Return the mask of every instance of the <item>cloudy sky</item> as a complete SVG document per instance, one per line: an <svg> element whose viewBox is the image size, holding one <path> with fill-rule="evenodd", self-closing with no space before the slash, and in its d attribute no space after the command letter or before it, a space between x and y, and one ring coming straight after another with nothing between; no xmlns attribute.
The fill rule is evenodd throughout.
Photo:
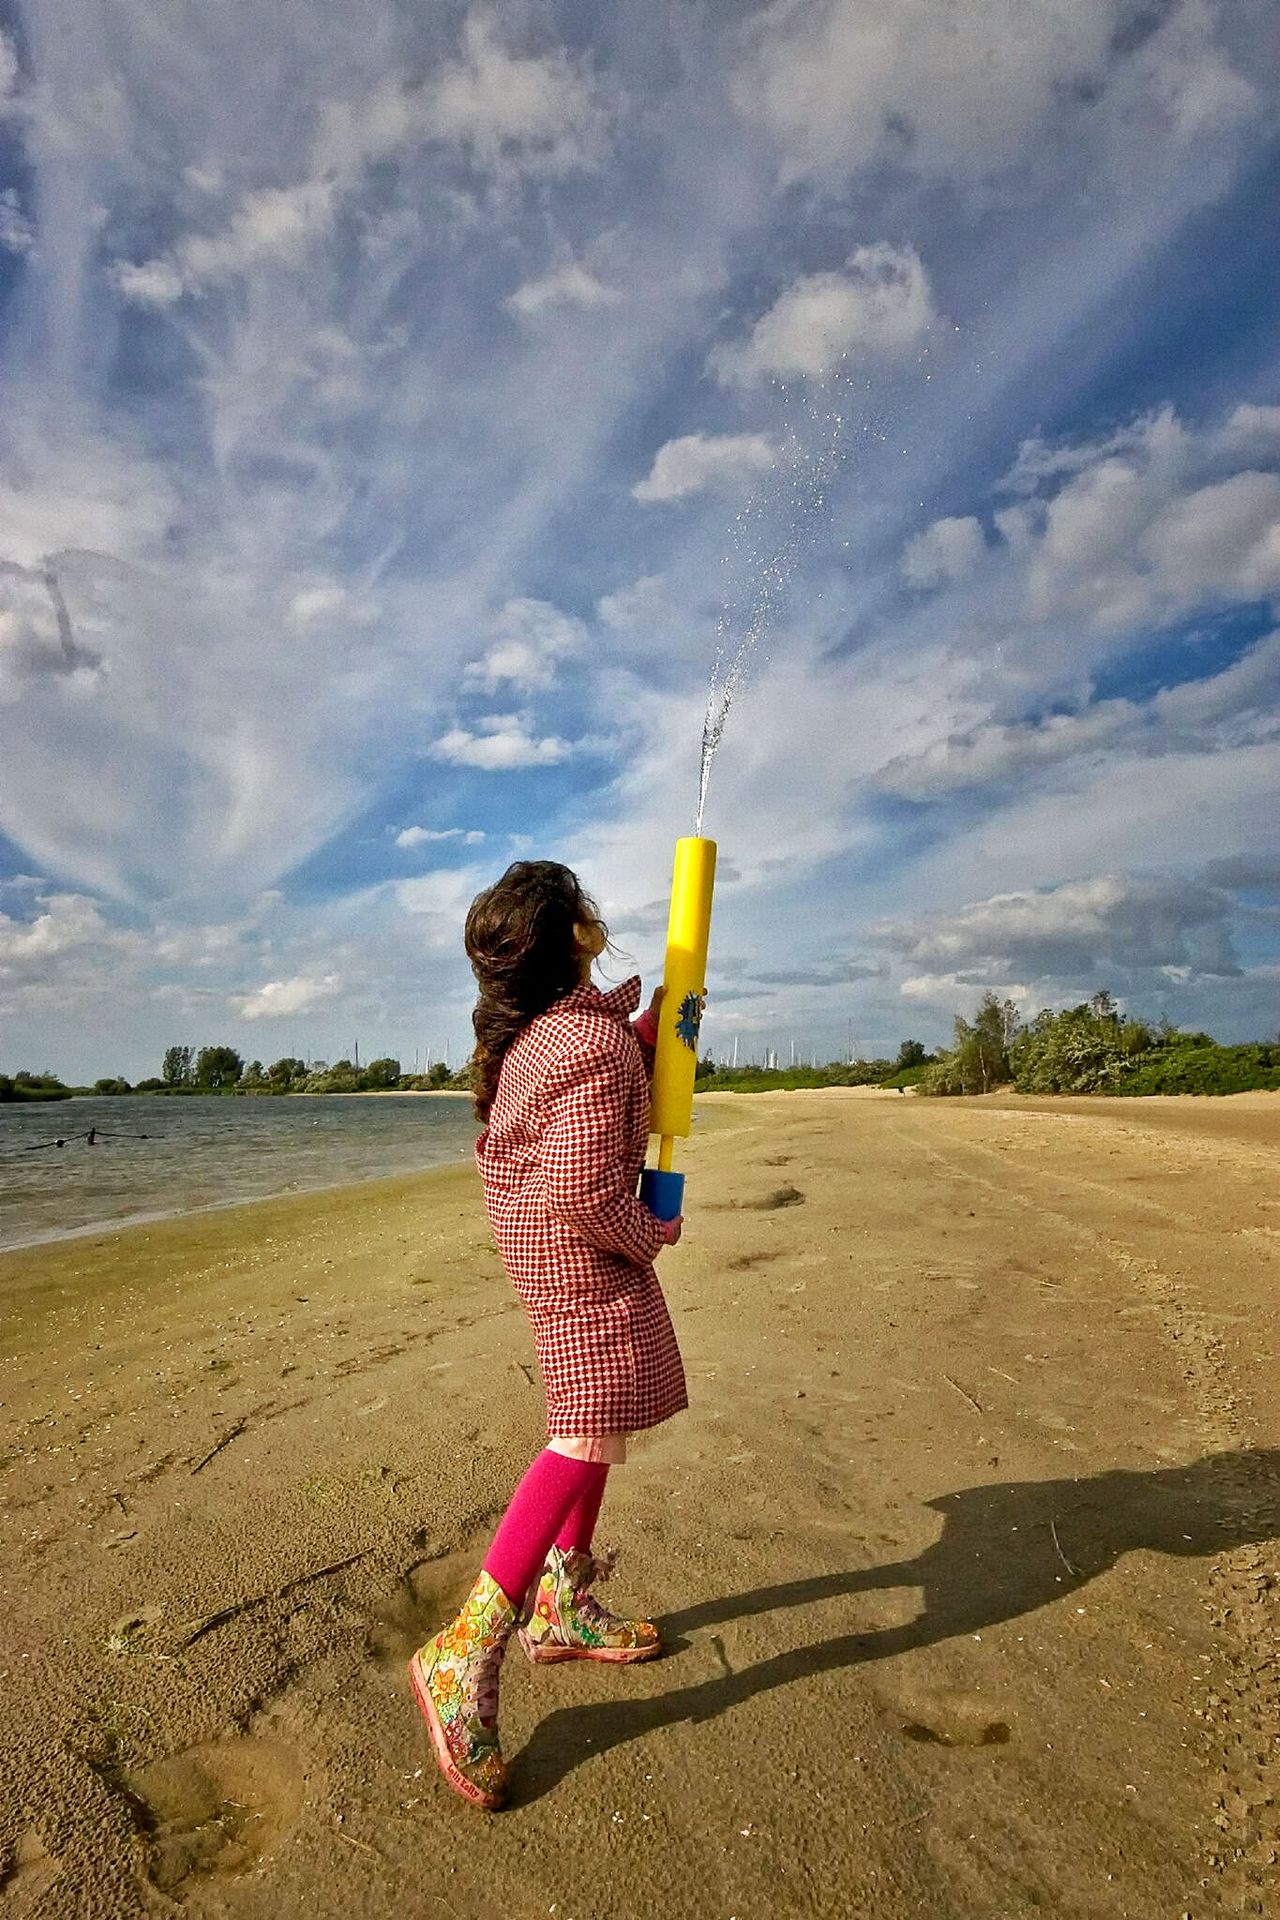
<svg viewBox="0 0 1280 1920"><path fill-rule="evenodd" d="M603 9L548 0L425 7L408 0L0 0L0 1069L154 1073L167 1043L229 1042L251 1057L464 1049L471 998L460 925L473 892L522 854L567 859L596 891L629 970L659 965L672 840L692 827L708 671L718 649L754 644L713 771L706 821L721 851L706 1036L713 1045L892 1052L906 1035L938 1041L990 986L1032 1011L1108 986L1131 1008L1245 1039L1280 1027L1280 279L1275 272L1280 44L1268 0L690 0Z"/></svg>

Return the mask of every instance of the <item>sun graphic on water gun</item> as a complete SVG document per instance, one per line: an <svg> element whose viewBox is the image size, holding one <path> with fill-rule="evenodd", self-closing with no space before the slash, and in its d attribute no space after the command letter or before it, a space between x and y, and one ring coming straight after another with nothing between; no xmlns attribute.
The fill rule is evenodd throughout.
<svg viewBox="0 0 1280 1920"><path fill-rule="evenodd" d="M700 995L691 991L686 994L679 1007L675 1030L681 1041L691 1050L696 1052L701 1020L705 1004L705 994Z"/></svg>

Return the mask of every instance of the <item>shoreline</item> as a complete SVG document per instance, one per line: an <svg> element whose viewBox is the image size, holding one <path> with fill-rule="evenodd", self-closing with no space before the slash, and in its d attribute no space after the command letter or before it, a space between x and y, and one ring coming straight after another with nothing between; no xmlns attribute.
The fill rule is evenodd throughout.
<svg viewBox="0 0 1280 1920"><path fill-rule="evenodd" d="M32 1260L39 1255L55 1256L61 1249L77 1249L86 1240L101 1248L109 1242L143 1236L149 1228L182 1229L188 1222L194 1228L206 1221L250 1216L261 1217L273 1209L291 1210L311 1202L348 1196L360 1200L377 1198L375 1190L385 1188L388 1198L398 1198L406 1184L474 1170L474 1163L468 1158L356 1179L295 1188L274 1194L212 1202L204 1206L147 1213L48 1235L0 1247L0 1291L8 1278L4 1264L10 1260Z"/></svg>
<svg viewBox="0 0 1280 1920"><path fill-rule="evenodd" d="M277 1193L212 1201L202 1206L155 1210L108 1219L73 1228L57 1230L21 1240L0 1244L0 1263L6 1256L48 1247L55 1247L82 1239L134 1231L147 1226L185 1220L241 1209L257 1209L283 1201L301 1200L313 1196L363 1189L390 1181L398 1181L445 1171L466 1163L461 1157L387 1173L375 1174L360 1178L292 1186ZM4 1272L0 1266L0 1282Z"/></svg>
<svg viewBox="0 0 1280 1920"><path fill-rule="evenodd" d="M1152 1109L1175 1116L1186 1111L1227 1119L1229 1113L1264 1115L1280 1111L1280 1093L1251 1089L1236 1094L1209 1096L1187 1094L1136 1096L1094 1095L1019 1095L1004 1087L986 1095L954 1096L922 1104L946 1108L1087 1116L1102 1121L1125 1118L1141 1124ZM0 1244L0 1284L5 1257L157 1225L318 1196L354 1191L472 1164L471 1154L392 1172L286 1188L277 1193L212 1201L202 1206L142 1211ZM844 1102L873 1100L897 1107L902 1097L897 1090L870 1086L745 1091L708 1089L694 1097L695 1124L700 1102L710 1102L702 1116L715 1132L734 1112L733 1103L767 1100L802 1103L813 1095ZM471 1099L461 1090L383 1090L353 1097L437 1097Z"/></svg>

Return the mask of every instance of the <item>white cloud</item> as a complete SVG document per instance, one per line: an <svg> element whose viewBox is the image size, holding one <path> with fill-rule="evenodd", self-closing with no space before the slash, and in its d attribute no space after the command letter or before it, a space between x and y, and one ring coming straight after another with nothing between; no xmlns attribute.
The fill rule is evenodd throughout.
<svg viewBox="0 0 1280 1920"><path fill-rule="evenodd" d="M479 867L457 869L444 869L398 882L394 890L394 898L401 911L410 918L414 943L423 943L430 949L462 958L462 930L471 902L491 875L485 875Z"/></svg>
<svg viewBox="0 0 1280 1920"><path fill-rule="evenodd" d="M443 829L429 829L417 824L401 830L395 837L395 845L405 849L411 849L424 845L455 840L465 845L474 845L482 843L486 837L482 831L457 828Z"/></svg>
<svg viewBox="0 0 1280 1920"><path fill-rule="evenodd" d="M583 651L587 635L581 622L547 602L527 597L508 600L493 622L494 640L480 659L467 665L464 676L465 684L491 692L506 684L526 693L551 687L562 663Z"/></svg>
<svg viewBox="0 0 1280 1920"><path fill-rule="evenodd" d="M447 62L418 89L383 74L358 101L339 97L322 103L304 173L293 181L255 186L244 193L219 231L185 233L168 254L139 262L117 261L111 274L125 299L160 307L258 268L296 265L306 259L316 242L332 233L340 209L373 166L430 139L455 149L497 185L512 185L525 176L559 176L596 165L604 149L609 113L584 66L559 49L540 56L513 55L502 43L493 14L477 8L464 23L460 57ZM198 191L216 192L217 174L201 174ZM582 283L575 290L582 305Z"/></svg>
<svg viewBox="0 0 1280 1920"><path fill-rule="evenodd" d="M137 263L119 260L112 268L112 276L115 284L125 299L141 305L163 308L176 304L188 290L188 276L179 265L171 261L157 258Z"/></svg>
<svg viewBox="0 0 1280 1920"><path fill-rule="evenodd" d="M649 475L631 489L634 498L643 503L675 501L711 487L734 486L752 474L774 469L779 451L767 435L752 433L710 435L700 432L670 440L657 451Z"/></svg>
<svg viewBox="0 0 1280 1920"><path fill-rule="evenodd" d="M529 730L527 722L518 714L490 716L478 724L481 730L474 733L462 728L453 729L436 742L431 750L434 757L456 765L470 766L487 771L505 771L556 764L568 758L573 749L569 743L553 736L537 738Z"/></svg>
<svg viewBox="0 0 1280 1920"><path fill-rule="evenodd" d="M1185 967L1197 972L1231 977L1241 972L1228 927L1229 903L1222 891L1184 876L1107 873L1046 888L992 896L948 915L878 926L874 936L898 952L907 965L980 984L993 978L1019 974L1062 980L1093 977L1115 967L1127 971Z"/></svg>
<svg viewBox="0 0 1280 1920"><path fill-rule="evenodd" d="M890 9L869 0L776 0L750 21L733 85L738 111L774 136L786 179L845 175L880 159L928 176L978 179L1058 151L1072 130L1102 158L1115 125L1148 145L1182 141L1235 124L1254 104L1253 90L1215 43L1221 11L1204 0L1182 0L1139 20L1118 0L1073 0L1028 9L1011 0L967 0L964 8L939 8L928 0L897 0Z"/></svg>
<svg viewBox="0 0 1280 1920"><path fill-rule="evenodd" d="M903 555L902 572L909 583L924 589L963 580L974 570L985 552L985 541L980 522L974 517L943 517L908 543Z"/></svg>
<svg viewBox="0 0 1280 1920"><path fill-rule="evenodd" d="M50 893L40 897L39 904L44 910L29 921L17 921L0 912L0 977L11 978L27 973L41 973L54 961L67 954L101 952L129 942L129 936L112 927L103 917L99 903L84 895L72 893Z"/></svg>
<svg viewBox="0 0 1280 1920"><path fill-rule="evenodd" d="M537 278L525 282L503 301L504 306L524 318L533 318L551 309L567 308L596 309L615 306L622 300L619 292L603 283L579 263L571 261Z"/></svg>
<svg viewBox="0 0 1280 1920"><path fill-rule="evenodd" d="M914 354L937 320L926 271L915 249L879 242L854 249L843 272L820 272L800 277L755 324L746 341L714 349L710 363L722 383L750 384L772 375L822 377L848 358L895 362Z"/></svg>
<svg viewBox="0 0 1280 1920"><path fill-rule="evenodd" d="M84 694L98 685L103 673L101 656L76 640L56 571L23 567L0 559L0 705L16 702L30 684L55 677L66 690Z"/></svg>
<svg viewBox="0 0 1280 1920"><path fill-rule="evenodd" d="M925 171L957 166L981 171L1008 160L1050 107L1055 86L1099 77L1117 10L1114 4L1084 4L1013 12L1005 0L977 0L941 15L924 0L901 0L891 9L878 8L864 0L779 0L753 22L735 89L739 110L766 126L778 140L788 176L856 169L884 152L900 154Z"/></svg>
<svg viewBox="0 0 1280 1920"><path fill-rule="evenodd" d="M270 981L236 1003L240 1016L247 1020L292 1015L315 1006L338 992L341 982L336 974L328 974L321 977L298 976L290 979Z"/></svg>
<svg viewBox="0 0 1280 1920"><path fill-rule="evenodd" d="M1234 464L1261 465L1280 460L1280 406L1243 403L1235 407L1220 430L1213 437L1213 447Z"/></svg>
<svg viewBox="0 0 1280 1920"><path fill-rule="evenodd" d="M662 574L649 574L641 576L629 584L601 597L597 604L597 613L606 626L618 633L628 633L638 629L651 629L669 622L677 610L671 596L669 584Z"/></svg>
<svg viewBox="0 0 1280 1920"><path fill-rule="evenodd" d="M352 591L341 582L329 580L316 582L300 589L293 594L288 607L288 620L295 631L304 632L313 627L338 624L358 628L370 626L377 619L377 608L369 598Z"/></svg>
<svg viewBox="0 0 1280 1920"><path fill-rule="evenodd" d="M501 43L495 14L476 9L464 26L462 54L427 85L424 121L432 135L463 147L478 165L493 170L512 163L522 171L555 175L594 165L601 155L608 115L593 83L583 66L561 50L537 57L511 54Z"/></svg>
<svg viewBox="0 0 1280 1920"><path fill-rule="evenodd" d="M1203 487L1169 503L1147 529L1142 539L1141 556L1161 583L1162 590L1176 602L1209 595L1243 602L1280 593L1280 473L1245 472Z"/></svg>
<svg viewBox="0 0 1280 1920"><path fill-rule="evenodd" d="M15 90L19 72L19 66L16 48L13 41L4 30L0 27L0 104L9 98Z"/></svg>
<svg viewBox="0 0 1280 1920"><path fill-rule="evenodd" d="M900 567L905 578L937 594L900 624L904 645L944 636L972 665L974 693L1001 710L991 718L1006 727L1020 702L1082 708L1095 671L1138 636L1193 617L1280 598L1280 437L1272 438L1268 409L1234 409L1223 424L1188 425L1168 405L1095 439L1064 443L1026 440L996 491L1010 497L991 514L995 536L984 536L976 515L937 522L907 542ZM1037 759L1055 735L1054 759L1075 726L1073 721L1051 723L1031 748ZM1128 718L1116 709L1107 720L1127 728Z"/></svg>
<svg viewBox="0 0 1280 1920"><path fill-rule="evenodd" d="M1222 599L1247 601L1280 592L1280 474L1250 471L1199 481L1222 451L1222 440L1211 432L1191 434L1167 408L1095 446L1073 447L1056 454L1033 442L1025 448L1007 483L1027 494L1066 473L1055 493L997 515L997 524L1011 546L1029 553L1025 611L1035 621L1081 617L1101 628L1133 627L1143 621L1168 619L1196 605Z"/></svg>
<svg viewBox="0 0 1280 1920"><path fill-rule="evenodd" d="M21 254L29 252L34 243L34 232L31 223L22 211L18 194L15 188L0 189L0 251Z"/></svg>
<svg viewBox="0 0 1280 1920"><path fill-rule="evenodd" d="M1032 791L1016 788L1005 803L913 863L910 884L913 898L953 902L960 888L1016 891L1033 875L1039 885L1056 885L1093 871L1155 870L1174 863L1197 870L1224 858L1275 851L1280 809L1280 739L1235 745L1230 752L1173 752L1157 757L1126 752L1121 747L1071 763L1057 782Z"/></svg>
<svg viewBox="0 0 1280 1920"><path fill-rule="evenodd" d="M1169 9L1160 29L1140 48L1134 64L1135 93L1146 95L1161 115L1178 144L1185 144L1204 132L1219 134L1251 116L1261 103L1255 86L1213 45L1220 18L1213 0L1183 0L1183 4Z"/></svg>
<svg viewBox="0 0 1280 1920"><path fill-rule="evenodd" d="M992 992L1001 1000L1009 999L1020 1009L1029 1008L1035 996L1033 988L1026 983L992 977L976 980L970 975L947 972L910 976L900 981L898 991L903 998L935 1011L950 1013L955 1011L958 1005L968 1005L980 993Z"/></svg>
<svg viewBox="0 0 1280 1920"><path fill-rule="evenodd" d="M1073 712L1055 713L1033 722L987 724L932 744L918 755L894 757L874 776L877 788L922 800L965 788L993 786L1079 757L1122 749L1136 753L1217 752L1251 738L1263 738L1280 731L1275 689L1280 686L1280 633L1272 633L1220 673L1162 689L1144 703L1116 697Z"/></svg>
<svg viewBox="0 0 1280 1920"><path fill-rule="evenodd" d="M136 263L118 260L113 269L114 282L125 298L146 305L169 307L187 293L250 272L260 265L288 265L301 260L313 242L330 228L336 203L336 187L331 181L306 180L287 187L260 188L246 194L226 227L219 234L187 234L171 255Z"/></svg>
<svg viewBox="0 0 1280 1920"><path fill-rule="evenodd" d="M891 759L874 777L877 788L913 799L924 799L970 787L985 787L1111 744L1131 725L1136 713L1126 701L1111 701L1082 714L1054 714L1037 723L984 726L930 745L919 755Z"/></svg>
<svg viewBox="0 0 1280 1920"><path fill-rule="evenodd" d="M176 493L154 466L128 445L55 435L29 424L15 404L5 465L0 472L0 559L42 572L67 549L124 559L144 554L161 538L176 509Z"/></svg>

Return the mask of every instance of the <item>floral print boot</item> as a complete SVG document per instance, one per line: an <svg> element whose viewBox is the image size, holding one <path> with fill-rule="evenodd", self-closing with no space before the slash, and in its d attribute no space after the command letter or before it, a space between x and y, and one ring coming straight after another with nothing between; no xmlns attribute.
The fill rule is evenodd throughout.
<svg viewBox="0 0 1280 1920"><path fill-rule="evenodd" d="M429 1728L440 1769L453 1789L473 1803L490 1810L502 1806L506 1793L506 1766L501 1752L497 1722L499 1673L506 1645L517 1619L517 1610L489 1574L482 1572L457 1618L415 1653L408 1667L415 1695Z"/></svg>
<svg viewBox="0 0 1280 1920"><path fill-rule="evenodd" d="M634 1662L654 1657L662 1650L658 1629L651 1621L623 1619L604 1607L590 1590L592 1583L608 1576L613 1566L613 1556L602 1558L553 1546L534 1594L531 1615L519 1631L519 1640L530 1660L540 1664L582 1658L610 1662Z"/></svg>

